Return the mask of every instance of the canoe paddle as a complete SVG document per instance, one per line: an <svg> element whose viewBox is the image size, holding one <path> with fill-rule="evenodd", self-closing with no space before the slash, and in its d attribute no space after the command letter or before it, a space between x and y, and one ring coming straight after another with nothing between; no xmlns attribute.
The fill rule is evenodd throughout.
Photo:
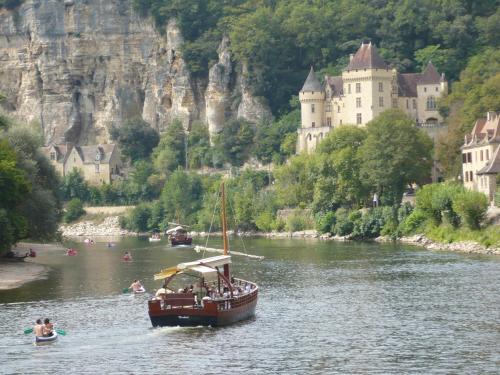
<svg viewBox="0 0 500 375"><path fill-rule="evenodd" d="M65 336L66 334L66 332L65 331L60 329L56 329L55 331L60 335ZM29 334L33 332L33 328L28 328L24 330L24 334Z"/></svg>

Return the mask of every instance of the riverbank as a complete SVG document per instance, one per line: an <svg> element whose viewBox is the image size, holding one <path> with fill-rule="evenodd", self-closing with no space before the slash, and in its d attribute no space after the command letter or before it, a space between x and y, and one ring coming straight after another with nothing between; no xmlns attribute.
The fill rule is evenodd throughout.
<svg viewBox="0 0 500 375"><path fill-rule="evenodd" d="M119 216L111 216L106 218L100 223L96 223L92 221L85 221L67 225L61 225L60 229L63 236L69 238L82 237L131 236L136 236L142 234L133 232L120 228L119 221ZM430 250L439 250L460 252L472 254L500 255L500 248L496 247L487 247L476 242L472 241L464 241L449 243L442 243L433 241L421 234L399 238L397 242L420 246L424 247ZM338 241L350 241L349 236L331 236L328 234L321 234L315 230L303 230L305 231L287 232L242 232L238 233L239 236L244 237L285 238L292 238L315 239ZM207 236L208 232L190 232L190 236L203 238ZM378 242L392 242L393 240L388 237L381 236L374 240ZM210 233L210 236L218 237L222 235L220 232ZM234 232L229 230L228 235L234 235Z"/></svg>
<svg viewBox="0 0 500 375"><path fill-rule="evenodd" d="M50 271L49 267L29 261L21 262L2 262L0 264L0 290L8 290L17 288L29 282L47 278Z"/></svg>

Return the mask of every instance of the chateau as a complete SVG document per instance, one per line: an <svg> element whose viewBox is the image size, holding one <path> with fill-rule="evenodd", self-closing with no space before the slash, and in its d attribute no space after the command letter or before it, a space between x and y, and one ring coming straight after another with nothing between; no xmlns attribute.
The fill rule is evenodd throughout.
<svg viewBox="0 0 500 375"><path fill-rule="evenodd" d="M41 148L42 153L47 157L56 170L63 177L75 169L79 170L85 180L90 184L95 185L108 184L119 176L122 165L117 145L112 144L108 144L85 146L76 146L69 142L60 144L52 144Z"/></svg>
<svg viewBox="0 0 500 375"><path fill-rule="evenodd" d="M340 76L325 76L324 86L319 82L312 67L299 95L301 106L301 127L298 131L297 153L311 152L330 130L336 126L346 124L362 126L389 108L399 108L406 112L418 125L424 128L432 128L437 126L443 121L437 110L436 103L438 97L448 92L448 84L443 74L439 74L430 61L422 73L398 73L395 69L391 69L378 53L376 48L371 42L362 44L358 51L350 57L350 62ZM434 135L432 130L430 136Z"/></svg>
<svg viewBox="0 0 500 375"><path fill-rule="evenodd" d="M477 120L470 134L465 136L464 143L462 147L462 175L464 186L469 189L481 192L487 195L490 202L494 202L495 193L497 184L496 183L497 177L500 172L500 114L495 112L488 112L485 118L481 118Z"/></svg>

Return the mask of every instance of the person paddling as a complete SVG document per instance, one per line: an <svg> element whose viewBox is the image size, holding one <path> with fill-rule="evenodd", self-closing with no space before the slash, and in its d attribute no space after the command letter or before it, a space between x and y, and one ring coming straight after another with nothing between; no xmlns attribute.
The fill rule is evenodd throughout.
<svg viewBox="0 0 500 375"><path fill-rule="evenodd" d="M53 331L54 327L53 325L48 318L45 318L43 327L42 328L43 335L44 337L48 337L53 335Z"/></svg>
<svg viewBox="0 0 500 375"><path fill-rule="evenodd" d="M132 261L132 257L130 253L127 251L128 252L124 252L126 253L124 254L122 259L125 261Z"/></svg>
<svg viewBox="0 0 500 375"><path fill-rule="evenodd" d="M43 335L43 328L42 321L41 319L37 319L35 324L33 328L33 331L36 337L42 337Z"/></svg>
<svg viewBox="0 0 500 375"><path fill-rule="evenodd" d="M143 289L143 287L139 280L135 279L129 288L130 289L135 292L139 291Z"/></svg>

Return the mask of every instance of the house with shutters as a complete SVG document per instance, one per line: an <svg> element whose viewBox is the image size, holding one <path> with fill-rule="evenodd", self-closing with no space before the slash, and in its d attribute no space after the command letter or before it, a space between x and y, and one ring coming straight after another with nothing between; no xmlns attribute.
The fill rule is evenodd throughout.
<svg viewBox="0 0 500 375"><path fill-rule="evenodd" d="M481 118L476 121L470 134L467 134L464 139L464 143L462 147L462 179L465 187L469 189L481 192L487 195L490 202L494 202L497 185L497 179L500 172L500 113L492 112L488 112L485 118Z"/></svg>
<svg viewBox="0 0 500 375"><path fill-rule="evenodd" d="M107 144L83 146L79 146L68 143L62 144L51 144L42 148L42 151L60 174L63 177L75 169L79 170L85 180L90 184L95 185L108 184L119 177L121 173L122 165L118 147L114 144Z"/></svg>

